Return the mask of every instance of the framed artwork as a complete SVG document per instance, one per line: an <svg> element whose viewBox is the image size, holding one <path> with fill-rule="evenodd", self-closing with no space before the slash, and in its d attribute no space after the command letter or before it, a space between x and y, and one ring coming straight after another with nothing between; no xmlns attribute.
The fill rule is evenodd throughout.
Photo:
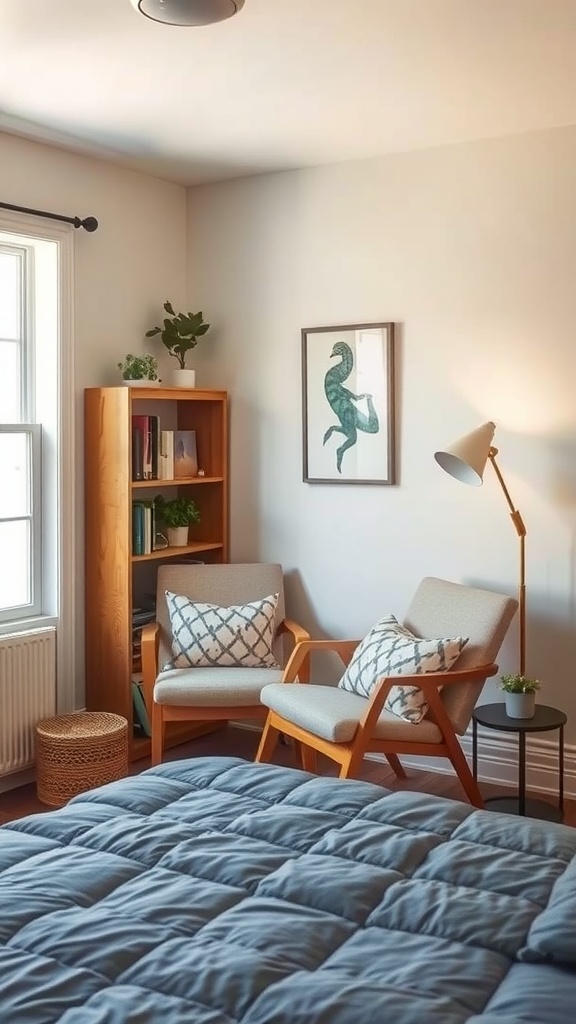
<svg viewBox="0 0 576 1024"><path fill-rule="evenodd" d="M302 329L303 449L303 481L310 483L333 483L395 485L394 324L389 322Z"/></svg>

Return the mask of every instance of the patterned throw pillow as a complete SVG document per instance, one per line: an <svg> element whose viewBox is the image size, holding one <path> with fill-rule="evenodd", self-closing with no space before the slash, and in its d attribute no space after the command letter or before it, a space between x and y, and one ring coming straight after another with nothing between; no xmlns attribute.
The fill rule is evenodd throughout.
<svg viewBox="0 0 576 1024"><path fill-rule="evenodd" d="M272 651L275 617L278 598L278 593L244 605L234 605L226 607L205 603L195 603L188 598L166 591L166 595L172 631L172 652L174 657L163 669L201 667L279 667Z"/></svg>
<svg viewBox="0 0 576 1024"><path fill-rule="evenodd" d="M369 697L375 685L385 676L397 676L449 670L455 663L469 638L457 637L449 639L425 639L417 637L390 615L378 621L356 649L352 659L338 685L344 689L364 697ZM384 709L413 724L417 724L424 718L429 706L422 691L418 687L395 685L389 692L384 705Z"/></svg>

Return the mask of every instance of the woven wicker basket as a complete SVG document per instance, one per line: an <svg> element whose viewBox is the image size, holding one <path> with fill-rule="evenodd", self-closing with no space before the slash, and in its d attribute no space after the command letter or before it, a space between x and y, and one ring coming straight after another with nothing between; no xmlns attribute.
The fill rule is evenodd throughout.
<svg viewBox="0 0 576 1024"><path fill-rule="evenodd" d="M71 714L62 715L43 720L36 727L37 796L39 800L52 807L61 807L72 797L91 788L97 787L125 776L128 771L128 724L125 718L108 712L79 712Z"/></svg>

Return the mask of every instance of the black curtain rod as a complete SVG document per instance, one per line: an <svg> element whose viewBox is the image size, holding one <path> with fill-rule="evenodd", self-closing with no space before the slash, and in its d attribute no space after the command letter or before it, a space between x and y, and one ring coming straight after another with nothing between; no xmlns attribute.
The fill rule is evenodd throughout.
<svg viewBox="0 0 576 1024"><path fill-rule="evenodd" d="M61 221L73 224L74 228L83 228L88 232L94 232L98 227L98 222L96 218L90 217L83 219L76 217L69 217L48 212L0 202L0 208L6 209L22 213L39 216L49 219Z"/></svg>

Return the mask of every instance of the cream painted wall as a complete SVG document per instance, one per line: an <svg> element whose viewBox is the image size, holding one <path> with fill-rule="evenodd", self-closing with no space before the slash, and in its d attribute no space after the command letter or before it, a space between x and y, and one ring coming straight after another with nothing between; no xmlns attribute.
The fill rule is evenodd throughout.
<svg viewBox="0 0 576 1024"><path fill-rule="evenodd" d="M527 524L528 672L546 681L540 700L566 709L570 717L568 739L576 743L576 589L575 566L576 485L576 187L576 129L571 128L194 188L188 192L188 301L213 323L211 335L195 350L199 382L231 391L232 559L280 560L289 574L289 610L317 635L361 635L385 611L402 615L421 576L429 574L516 593L519 545L501 492L489 468L481 490L462 486L440 471L433 459L434 450L490 418L496 421L501 468ZM391 319L398 324L398 487L309 485L301 481L301 407L300 328ZM502 671L517 668L517 630L513 627L500 656ZM490 684L483 699L496 696Z"/></svg>
<svg viewBox="0 0 576 1024"><path fill-rule="evenodd" d="M184 188L100 161L0 133L0 201L81 217L92 215L99 219L99 228L93 235L80 230L75 233L74 358L75 362L77 499L77 615L78 638L77 661L77 704L82 707L83 697L83 391L85 387L119 384L118 362L128 351L158 351L149 340L145 344L144 331L155 324L167 296L178 304L184 300L186 249L186 196ZM162 351L160 364L166 366L170 358Z"/></svg>

